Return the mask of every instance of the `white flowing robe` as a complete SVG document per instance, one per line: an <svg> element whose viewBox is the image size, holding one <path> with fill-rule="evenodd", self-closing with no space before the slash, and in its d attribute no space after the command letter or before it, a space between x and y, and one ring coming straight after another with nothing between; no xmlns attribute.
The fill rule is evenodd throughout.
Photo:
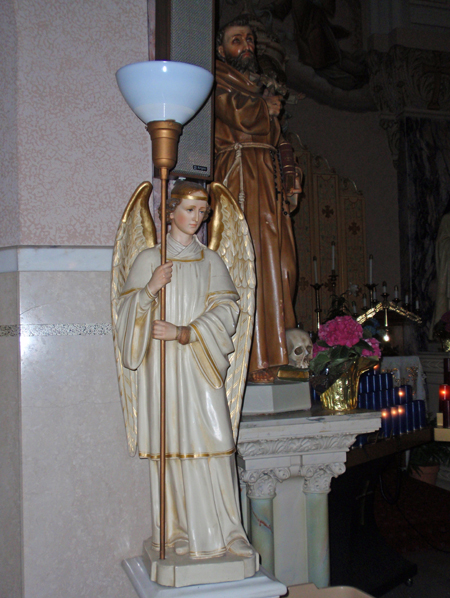
<svg viewBox="0 0 450 598"><path fill-rule="evenodd" d="M172 280L166 287L166 320L178 326L191 326L190 344L182 345L175 341L166 341L166 418L167 488L167 545L172 546L179 540L188 540L190 557L203 558L223 554L236 539L246 538L240 519L237 476L234 456L235 448L224 384L226 373L229 366L228 356L234 349L231 339L239 316L238 295L224 263L218 255L201 244L195 236L187 248L167 235L167 259L173 262ZM138 447L140 456L149 458L152 502L152 542L155 549L159 548L159 483L160 341L151 338L151 324L159 315L159 303L147 293L146 286L161 259L159 246L144 251L136 258L121 295L117 326L117 336L124 366L138 372Z"/></svg>

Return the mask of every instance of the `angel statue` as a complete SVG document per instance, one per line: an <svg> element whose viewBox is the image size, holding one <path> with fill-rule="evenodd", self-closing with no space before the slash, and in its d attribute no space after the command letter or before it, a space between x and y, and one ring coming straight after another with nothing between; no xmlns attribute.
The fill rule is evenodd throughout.
<svg viewBox="0 0 450 598"><path fill-rule="evenodd" d="M216 204L209 248L199 242L195 233L209 214L208 194L200 184L180 180L175 183L167 203L167 219L171 227L167 240L167 262L161 266L161 253L148 203L152 187L147 181L138 187L125 210L116 238L113 260L112 283L112 310L115 350L121 398L130 455L134 455L137 448L140 457L149 459L152 512L152 537L144 543L144 552L153 558L160 547L160 515L159 494L160 340L166 340L166 440L167 502L166 517L167 559L192 564L192 559L209 559L244 563L245 574L234 579L252 576L258 569L258 556L248 541L241 523L235 457L235 448L253 327L255 278L253 250L245 218L229 192L221 184L213 183L210 188ZM166 320L161 322L158 292L166 286ZM188 585L192 583L164 582L152 577L154 581L168 585Z"/></svg>

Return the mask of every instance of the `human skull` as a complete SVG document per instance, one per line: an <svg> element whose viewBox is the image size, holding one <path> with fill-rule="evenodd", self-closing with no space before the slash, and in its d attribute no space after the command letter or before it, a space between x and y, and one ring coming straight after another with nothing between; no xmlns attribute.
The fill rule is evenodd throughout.
<svg viewBox="0 0 450 598"><path fill-rule="evenodd" d="M308 368L313 355L313 344L309 335L306 331L295 328L286 330L287 349L289 356L289 365L299 368Z"/></svg>

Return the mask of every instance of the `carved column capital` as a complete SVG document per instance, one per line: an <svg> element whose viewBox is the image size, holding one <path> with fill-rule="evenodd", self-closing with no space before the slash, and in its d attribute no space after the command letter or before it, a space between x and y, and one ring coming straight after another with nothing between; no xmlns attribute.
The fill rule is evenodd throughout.
<svg viewBox="0 0 450 598"><path fill-rule="evenodd" d="M246 484L247 488L247 496L251 499L263 499L268 498L273 499L276 494L276 487L278 482L282 482L291 476L291 470L287 467L282 467L249 471L244 470L240 467L238 467L240 481Z"/></svg>
<svg viewBox="0 0 450 598"><path fill-rule="evenodd" d="M306 493L329 493L330 487L331 479L344 473L346 468L344 463L330 463L324 464L302 466L300 469L301 476L305 478L303 491Z"/></svg>
<svg viewBox="0 0 450 598"><path fill-rule="evenodd" d="M398 115L406 109L412 109L427 111L450 111L450 91L449 86L441 83L450 76L450 53L405 47L400 45L394 45L387 53L371 50L368 54L368 64L371 75L370 80L371 93L381 114L389 114Z"/></svg>
<svg viewBox="0 0 450 598"><path fill-rule="evenodd" d="M296 455L310 453L337 451L347 451L349 447L354 441L357 433L349 432L339 432L337 433L331 433L317 434L305 436L292 436L274 439L262 439L239 442L237 447L239 455L245 459L253 457L270 456Z"/></svg>
<svg viewBox="0 0 450 598"><path fill-rule="evenodd" d="M370 87L372 96L380 113L380 125L386 132L394 164L397 168L399 151L400 125L398 119L400 115L409 113L417 116L439 118L440 112L446 120L450 111L450 87L447 82L450 75L450 53L437 51L410 48L399 45L395 45L387 52L372 50L368 53L368 65L370 73Z"/></svg>

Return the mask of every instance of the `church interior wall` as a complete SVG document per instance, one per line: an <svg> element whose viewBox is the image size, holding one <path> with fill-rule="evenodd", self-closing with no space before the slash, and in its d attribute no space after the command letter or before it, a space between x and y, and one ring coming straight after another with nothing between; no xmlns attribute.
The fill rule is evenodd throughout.
<svg viewBox="0 0 450 598"><path fill-rule="evenodd" d="M24 313L21 321L26 333L21 338L22 462L23 496L23 547L25 595L68 596L87 595L95 588L98 595L132 597L133 591L120 566L121 560L130 554L139 554L146 530L150 529L148 474L148 462L129 458L116 380L115 363L109 324L109 272L26 272L21 274L21 301ZM97 323L84 333L73 329L71 322L92 322Z"/></svg>
<svg viewBox="0 0 450 598"><path fill-rule="evenodd" d="M21 0L15 4L15 18L17 30L17 155L15 164L9 166L10 177L14 177L13 168L17 169L18 188L15 200L18 204L20 223L19 239L6 235L1 241L3 246L17 242L24 245L112 245L121 213L136 184L151 176L150 140L143 126L133 115L117 90L115 71L126 63L148 59L147 34L147 8L145 0L132 0L124 11L123 2L108 0L86 4L60 0ZM18 228L14 217L14 198L10 198L3 226L5 231Z"/></svg>
<svg viewBox="0 0 450 598"><path fill-rule="evenodd" d="M100 0L90 4L61 0L9 0L0 4L2 126L0 155L2 159L0 246L85 246L89 252L79 261L59 264L53 251L45 265L37 259L32 268L3 268L6 250L0 251L0 358L2 362L0 460L2 495L0 502L0 595L19 597L93 596L131 598L136 595L120 567L121 559L138 553L150 525L147 462L128 457L117 385L109 315L109 263L94 271L96 248L111 247L122 211L137 184L151 176L149 136L119 95L113 73L124 64L147 59L147 1L133 0L125 4L119 0ZM368 253L374 253L374 279L395 285L400 277L396 177L384 131L379 126L377 113L347 113L304 99L296 109L290 125L314 153L322 155L339 174L351 178L366 196ZM21 325L25 334L17 336Z"/></svg>
<svg viewBox="0 0 450 598"><path fill-rule="evenodd" d="M17 197L18 191L17 124L17 42L17 32L15 19L14 4L12 0L6 0L0 3L0 38L2 42L0 46L0 77L2 84L0 95L0 156L2 166L0 172L0 245L16 245L19 241L19 213Z"/></svg>
<svg viewBox="0 0 450 598"><path fill-rule="evenodd" d="M311 99L305 98L293 106L288 106L288 112L293 115L289 122L289 130L296 133L313 154L322 156L339 175L353 180L360 191L364 193L366 208L366 228L367 254L374 254L374 281L380 283L385 279L392 293L394 285L400 284L399 227L397 189L397 172L393 164L386 134L379 124L379 116L377 112L356 113L339 110L321 104Z"/></svg>
<svg viewBox="0 0 450 598"><path fill-rule="evenodd" d="M114 72L123 65L148 58L147 7L145 0L123 3L116 0L103 0L93 3L74 3L67 0L23 0L2 3L0 14L2 91L2 156L0 239L0 360L2 364L0 458L2 489L0 504L0 595L14 598L99 596L129 598L136 594L120 566L121 559L139 553L150 528L148 462L129 458L118 390L111 331L109 287L112 247L120 217L136 185L151 176L151 148L148 134L125 103L117 89Z"/></svg>

